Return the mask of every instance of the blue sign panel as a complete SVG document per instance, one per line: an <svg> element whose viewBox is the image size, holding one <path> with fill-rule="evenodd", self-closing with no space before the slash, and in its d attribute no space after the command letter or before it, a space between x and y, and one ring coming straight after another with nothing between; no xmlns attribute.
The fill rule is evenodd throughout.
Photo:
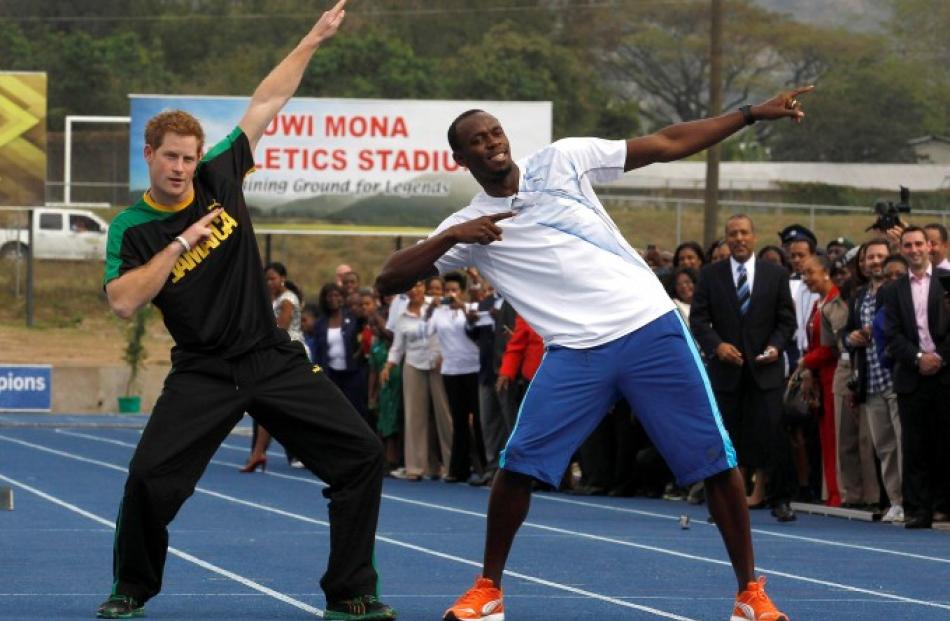
<svg viewBox="0 0 950 621"><path fill-rule="evenodd" d="M51 411L51 365L0 365L0 411Z"/></svg>

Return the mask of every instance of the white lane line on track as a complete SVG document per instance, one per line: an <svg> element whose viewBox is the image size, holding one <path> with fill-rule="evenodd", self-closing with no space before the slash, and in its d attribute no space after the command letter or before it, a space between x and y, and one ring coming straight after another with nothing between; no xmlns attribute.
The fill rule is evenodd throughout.
<svg viewBox="0 0 950 621"><path fill-rule="evenodd" d="M797 535L759 528L752 528L751 531L755 534L810 543L877 553L927 561L950 564L950 558L945 558L871 546L834 541L820 538ZM596 509L673 521L678 521L681 516L609 505L560 497L554 494L533 494L533 499L579 506ZM57 430L55 431L105 442L117 442L124 446L136 446L132 444L123 443L86 434ZM269 472L269 475L301 480L307 482L313 482L303 477ZM429 506L414 500L384 494L384 498L399 501L416 503ZM222 448L246 453L249 449L226 444L221 444ZM691 523L715 529L715 524L699 521L694 521ZM437 505L430 505L434 508L445 508Z"/></svg>
<svg viewBox="0 0 950 621"><path fill-rule="evenodd" d="M322 617L323 611L296 599L260 584L250 579L203 560L175 547L168 547L169 553L188 562L232 580L254 590L307 612ZM106 519L24 483L0 474L0 479L34 495L114 530L115 524Z"/></svg>
<svg viewBox="0 0 950 621"><path fill-rule="evenodd" d="M616 605L622 607L636 610L676 621L698 621L689 617L682 616L586 590L558 583L522 573L506 570L505 575L517 578L540 585ZM197 492L236 504L248 507L304 522L323 526L329 528L328 522L220 493L200 487L195 487ZM113 464L9 437L0 435L0 440L6 441L63 457L126 473L128 469ZM481 563L476 561L459 557L376 534L376 540L407 549L455 562L481 568ZM226 464L230 467L235 464Z"/></svg>
<svg viewBox="0 0 950 621"><path fill-rule="evenodd" d="M941 563L950 564L950 558L944 558L870 546L833 541L819 538L796 535L758 528L751 528L752 533L763 535L823 545L873 552ZM676 521L680 519L679 515L672 515L614 506L591 502L580 501L566 498L562 498L549 494L537 494L533 497L548 501L618 512L627 513ZM715 528L715 524L699 521L693 521L692 524Z"/></svg>
<svg viewBox="0 0 950 621"><path fill-rule="evenodd" d="M623 546L696 561L731 567L729 562L718 559L685 553L661 547L635 543L630 541L549 526L525 521L523 527ZM822 580L758 566L756 570L770 575L779 576L807 583L849 591L901 602L950 610L950 605L930 601L911 598L835 582ZM486 515L482 513L384 494L384 498L398 502L485 519ZM324 487L324 483L314 478L307 478L279 473L264 473L279 478L291 479ZM129 443L82 434L89 439L127 446L135 446ZM239 467L239 465L213 460L212 463L220 466ZM80 435L74 432L62 432L71 435Z"/></svg>

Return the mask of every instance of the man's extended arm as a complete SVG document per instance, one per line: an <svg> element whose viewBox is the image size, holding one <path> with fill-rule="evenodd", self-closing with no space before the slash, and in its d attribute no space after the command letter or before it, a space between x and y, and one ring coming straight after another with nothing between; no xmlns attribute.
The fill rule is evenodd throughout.
<svg viewBox="0 0 950 621"><path fill-rule="evenodd" d="M650 135L627 140L627 155L625 163L625 172L657 162L667 162L681 159L708 148L720 142L745 126L745 116L738 110L715 117L674 124ZM797 97L812 91L815 87L809 86L782 93L763 103L751 107L752 118L756 120L772 120L787 117L799 122L805 117Z"/></svg>
<svg viewBox="0 0 950 621"><path fill-rule="evenodd" d="M513 212L505 212L464 222L448 228L424 241L396 252L388 258L374 284L381 295L390 295L408 290L419 280L429 275L436 273L435 262L458 243L477 243L485 245L502 240L502 230L496 223L500 220L513 216Z"/></svg>
<svg viewBox="0 0 950 621"><path fill-rule="evenodd" d="M334 36L345 16L344 6L347 0L340 0L333 8L323 13L311 30L301 40L298 44L270 73L259 85L253 95L247 110L239 123L249 141L252 152L267 126L296 91L301 81L304 72L310 60L322 42Z"/></svg>

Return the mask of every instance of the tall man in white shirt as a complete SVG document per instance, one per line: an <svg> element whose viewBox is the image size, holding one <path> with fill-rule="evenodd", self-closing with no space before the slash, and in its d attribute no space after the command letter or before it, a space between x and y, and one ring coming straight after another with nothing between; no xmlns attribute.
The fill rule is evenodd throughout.
<svg viewBox="0 0 950 621"><path fill-rule="evenodd" d="M391 255L376 282L381 294L403 290L425 274L475 266L544 339L548 350L523 402L519 418L506 447L491 491L483 571L476 584L443 615L446 620L503 621L504 611L500 582L515 534L528 513L533 478L556 486L575 450L622 395L627 399L682 485L705 479L710 508L726 544L739 585L733 620L787 621L763 592L764 578L756 582L748 513L732 445L724 429L699 356L675 307L650 268L626 241L593 192L592 185L655 162L678 160L715 144L757 120L805 117L797 97L813 89L809 87L780 94L764 103L708 119L674 125L648 136L622 141L572 138L561 140L515 163L504 131L496 118L478 109L461 114L450 126L448 136L455 161L469 170L483 189L468 206L446 219L427 240Z"/></svg>

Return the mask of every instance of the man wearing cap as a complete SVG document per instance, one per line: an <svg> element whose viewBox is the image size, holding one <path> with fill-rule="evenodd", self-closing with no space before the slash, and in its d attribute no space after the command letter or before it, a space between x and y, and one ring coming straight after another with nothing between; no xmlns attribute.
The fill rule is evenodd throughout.
<svg viewBox="0 0 950 621"><path fill-rule="evenodd" d="M842 260L847 252L855 247L854 246L853 242L843 237L838 237L828 242L826 246L826 255L832 263Z"/></svg>
<svg viewBox="0 0 950 621"><path fill-rule="evenodd" d="M813 255L817 246L817 238L808 228L798 224L792 224L778 233L783 247L789 259L792 273L789 280L792 298L795 306L796 326L795 340L797 347L797 351L789 349L789 362L790 368L794 368L797 363L797 358L807 347L807 332L805 328L812 308L820 296L810 291L803 283L801 275L804 262Z"/></svg>

